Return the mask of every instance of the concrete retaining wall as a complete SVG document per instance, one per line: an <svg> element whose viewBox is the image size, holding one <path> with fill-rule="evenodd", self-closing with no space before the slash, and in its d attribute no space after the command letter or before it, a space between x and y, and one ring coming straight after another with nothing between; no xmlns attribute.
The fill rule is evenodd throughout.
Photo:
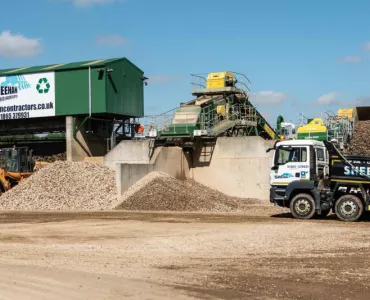
<svg viewBox="0 0 370 300"><path fill-rule="evenodd" d="M273 145L274 141L266 141L259 137L223 137L214 142L198 145L197 149L190 158L179 147L158 147L149 160L149 141L123 141L104 158L104 164L116 170L116 179L119 196L137 181L152 171L162 171L180 179L191 178L205 185L218 190L228 195L246 198L269 199L269 175L271 166L272 152L266 154L266 149Z"/></svg>
<svg viewBox="0 0 370 300"><path fill-rule="evenodd" d="M207 186L211 187L231 196L247 198L268 199L269 195L269 177L272 159L272 152L266 154L266 149L273 146L274 142L264 140L259 137L223 137L218 139L215 144L202 145L194 154L191 175L193 179Z"/></svg>
<svg viewBox="0 0 370 300"><path fill-rule="evenodd" d="M120 163L116 164L116 177L117 191L118 195L122 195L129 187L149 173L153 171L159 171L164 172L178 179L183 180L189 177L189 163L182 149L178 147L171 147L169 148L159 147L149 163Z"/></svg>

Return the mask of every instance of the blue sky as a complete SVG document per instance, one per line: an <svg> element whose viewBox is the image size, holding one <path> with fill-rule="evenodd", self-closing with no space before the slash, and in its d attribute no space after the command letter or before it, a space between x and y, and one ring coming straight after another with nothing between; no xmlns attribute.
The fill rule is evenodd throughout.
<svg viewBox="0 0 370 300"><path fill-rule="evenodd" d="M145 88L145 100L146 114L157 114L175 107L180 103L192 99L189 73L203 73L230 70L246 74L252 82L251 100L273 125L279 113L287 120L297 121L297 113L302 112L309 117L319 117L321 112L370 103L370 20L368 16L370 9L370 1L362 0L351 1L317 0L306 1L290 0L189 0L185 1L161 0L15 0L1 2L2 16L0 20L0 69L124 56L140 67L151 80Z"/></svg>

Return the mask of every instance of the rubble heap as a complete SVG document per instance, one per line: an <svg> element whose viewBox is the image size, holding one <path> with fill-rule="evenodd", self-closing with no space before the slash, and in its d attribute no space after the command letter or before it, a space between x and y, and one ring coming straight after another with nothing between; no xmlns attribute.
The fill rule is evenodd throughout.
<svg viewBox="0 0 370 300"><path fill-rule="evenodd" d="M98 164L87 162L74 162L58 161L41 169L30 177L7 192L0 197L0 210L100 210L109 209L116 198L115 172L106 167Z"/></svg>
<svg viewBox="0 0 370 300"><path fill-rule="evenodd" d="M349 154L353 155L357 155L370 156L370 121L368 120L366 121L360 121L356 122L353 136L350 142L350 147Z"/></svg>
<svg viewBox="0 0 370 300"><path fill-rule="evenodd" d="M151 172L126 191L114 208L117 209L155 211L237 211L241 201L246 203L246 199L242 200L238 198L228 196L218 191L205 186L192 180L181 181L167 174L159 172ZM251 200L247 203L252 204Z"/></svg>

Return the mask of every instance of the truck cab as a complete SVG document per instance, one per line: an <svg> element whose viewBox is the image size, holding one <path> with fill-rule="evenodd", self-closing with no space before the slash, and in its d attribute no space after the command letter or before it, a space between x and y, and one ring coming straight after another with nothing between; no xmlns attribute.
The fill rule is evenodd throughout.
<svg viewBox="0 0 370 300"><path fill-rule="evenodd" d="M294 218L303 219L309 219L315 216L326 216L332 209L342 221L357 221L365 211L370 210L370 157L354 157L350 156L344 157L339 151L334 144L326 141L308 140L290 140L275 143L274 147L266 151L274 150L274 154L270 174L270 202L282 207L289 208Z"/></svg>
<svg viewBox="0 0 370 300"><path fill-rule="evenodd" d="M329 157L328 152L323 142L312 140L291 140L279 142L275 145L275 151L270 174L270 185L273 187L279 187L279 189L285 187L294 181L298 181L298 182L314 180L327 177L329 172Z"/></svg>

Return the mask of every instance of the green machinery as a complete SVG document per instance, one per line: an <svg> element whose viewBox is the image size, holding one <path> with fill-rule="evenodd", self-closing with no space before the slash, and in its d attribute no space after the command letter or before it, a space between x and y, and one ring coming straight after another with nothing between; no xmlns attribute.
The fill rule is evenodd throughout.
<svg viewBox="0 0 370 300"><path fill-rule="evenodd" d="M203 79L206 85L192 90L192 94L196 98L186 103L182 103L179 108L175 111L171 122L165 124L158 132L157 138L160 140L171 140L178 139L187 140L197 138L201 138L225 136L260 136L266 139L275 139L276 135L273 129L252 104L249 99L248 92L249 90L248 85L237 79L234 72L219 72L217 73L211 73L205 78L197 74L192 76ZM243 74L239 74L248 81L250 81Z"/></svg>
<svg viewBox="0 0 370 300"><path fill-rule="evenodd" d="M355 124L355 119L360 120L366 120L366 112L369 112L370 110L365 107L358 107L355 109L339 109L337 113L326 111L326 118L316 118L310 119L305 117L301 113L302 120L300 126L298 126L296 139L304 140L333 141L337 143L342 150L347 148L348 144L352 138ZM277 122L277 133L282 135L286 139L292 139L286 136L288 126L289 127L294 128L295 125L291 123L284 123L283 117L279 116ZM302 122L306 119L306 123Z"/></svg>

